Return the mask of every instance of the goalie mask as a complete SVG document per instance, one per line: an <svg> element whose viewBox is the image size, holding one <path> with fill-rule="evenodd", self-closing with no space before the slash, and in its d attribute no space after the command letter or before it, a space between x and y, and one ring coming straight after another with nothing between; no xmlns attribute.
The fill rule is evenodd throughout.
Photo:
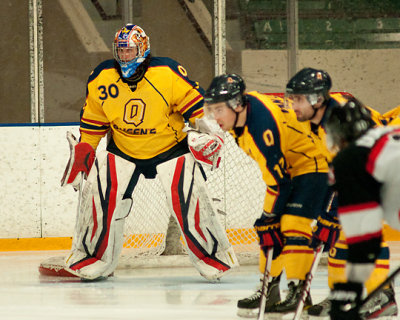
<svg viewBox="0 0 400 320"><path fill-rule="evenodd" d="M327 109L325 127L327 135L327 141L328 147L332 150L343 148L345 145L354 141L365 133L368 129L373 127L375 124L371 118L371 112L359 101L352 97L343 105L334 106Z"/></svg>
<svg viewBox="0 0 400 320"><path fill-rule="evenodd" d="M205 103L209 104L213 104L221 102L226 102L228 106L234 110L236 109L238 105L243 105L243 95L245 88L245 84L243 79L239 75L235 74L226 74L215 77L212 81L209 87L206 91L204 95L204 99Z"/></svg>
<svg viewBox="0 0 400 320"><path fill-rule="evenodd" d="M329 90L331 89L332 83L331 79L328 73L324 71L311 68L304 68L292 77L287 84L286 89L286 94L289 98L293 95L305 95L309 103L313 106L318 103L318 99L321 95L326 101L329 97Z"/></svg>
<svg viewBox="0 0 400 320"><path fill-rule="evenodd" d="M116 33L113 44L113 52L114 58L119 64L124 78L130 78L135 72L138 67L150 53L150 44L149 37L145 33L143 29L136 25L128 24Z"/></svg>

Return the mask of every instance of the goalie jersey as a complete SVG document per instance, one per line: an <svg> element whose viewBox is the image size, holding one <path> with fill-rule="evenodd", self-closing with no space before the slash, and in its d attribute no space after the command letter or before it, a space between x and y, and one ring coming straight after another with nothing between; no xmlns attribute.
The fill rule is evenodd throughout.
<svg viewBox="0 0 400 320"><path fill-rule="evenodd" d="M267 190L264 202L264 208L265 212L283 213L291 186L291 180L295 177L310 173L328 173L328 165L325 157L317 148L311 136L309 125L297 121L294 111L283 107L283 99L278 96L264 95L257 92L250 92L245 95L248 102L247 107L247 119L244 127L235 129L234 135L239 146L252 158L257 162L261 170L263 179L267 186Z"/></svg>
<svg viewBox="0 0 400 320"><path fill-rule="evenodd" d="M382 236L382 219L386 220L391 227L400 229L399 213L400 207L400 199L398 191L400 187L400 127L387 127L376 127L369 130L360 138L339 152L333 161L333 165L335 180L335 187L338 191L339 215L349 246L348 261L355 264L364 263L374 263L377 255L380 250L380 244Z"/></svg>
<svg viewBox="0 0 400 320"><path fill-rule="evenodd" d="M152 57L148 68L142 80L138 82L136 88L131 89L128 84L121 77L115 60L108 60L100 64L88 78L86 101L81 114L80 130L82 142L88 142L95 150L102 137L109 133L114 144L121 152L135 159L150 159L167 151L186 138L186 134L182 130L185 120L194 123L195 118L203 116L203 103L202 90L197 83L190 80L185 69L175 61L169 58Z"/></svg>

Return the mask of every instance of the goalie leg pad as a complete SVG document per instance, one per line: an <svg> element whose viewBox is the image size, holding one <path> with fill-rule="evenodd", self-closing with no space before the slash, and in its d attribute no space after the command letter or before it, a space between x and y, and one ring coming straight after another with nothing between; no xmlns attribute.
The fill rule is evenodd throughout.
<svg viewBox="0 0 400 320"><path fill-rule="evenodd" d="M66 262L66 270L84 279L94 279L107 276L113 272L117 264L123 243L123 236L124 218L129 214L132 203L132 198L123 199L124 193L129 182L135 178L136 173L134 164L106 151L100 153L90 173L82 194L82 202L80 210L71 253Z"/></svg>
<svg viewBox="0 0 400 320"><path fill-rule="evenodd" d="M183 238L188 251L191 261L202 276L209 280L214 280L219 278L228 271L239 265L235 254L224 229L216 216L216 210L206 188L206 184L198 165L194 160L191 154L186 154L182 156L165 162L157 166L157 172L167 196L168 204L175 217L182 232Z"/></svg>

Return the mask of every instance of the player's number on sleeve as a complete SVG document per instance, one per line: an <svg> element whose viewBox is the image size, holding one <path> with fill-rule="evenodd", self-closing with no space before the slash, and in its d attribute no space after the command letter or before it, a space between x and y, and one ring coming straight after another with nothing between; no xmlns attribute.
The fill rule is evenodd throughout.
<svg viewBox="0 0 400 320"><path fill-rule="evenodd" d="M114 84L112 84L107 87L103 85L98 87L99 93L100 91L100 97L99 95L100 100L106 100L108 97L109 96L112 98L116 98L119 94L119 92L118 87Z"/></svg>
<svg viewBox="0 0 400 320"><path fill-rule="evenodd" d="M267 147L268 146L273 146L274 144L274 137L272 132L269 128L268 130L264 131L263 136L264 141Z"/></svg>
<svg viewBox="0 0 400 320"><path fill-rule="evenodd" d="M280 178L283 178L283 173L285 172L284 165L285 167L285 162L283 157L281 157L278 162L278 164L275 164L274 169L276 171Z"/></svg>

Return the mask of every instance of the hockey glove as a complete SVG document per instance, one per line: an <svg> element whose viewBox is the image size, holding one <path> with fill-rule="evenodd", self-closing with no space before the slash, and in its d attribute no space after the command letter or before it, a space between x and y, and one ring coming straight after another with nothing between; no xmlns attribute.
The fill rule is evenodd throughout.
<svg viewBox="0 0 400 320"><path fill-rule="evenodd" d="M263 250L265 255L267 255L267 249L273 247L273 259L279 256L282 251L283 245L284 244L283 240L283 236L280 229L280 218L275 215L269 214L268 215L264 213L260 218L255 221L254 227L259 237L259 241L261 249Z"/></svg>
<svg viewBox="0 0 400 320"><path fill-rule="evenodd" d="M317 224L313 227L312 237L310 241L310 247L316 249L321 242L325 244L326 252L329 248L333 248L338 238L340 233L341 227L337 219L331 219L327 218L325 219L319 216L317 220Z"/></svg>
<svg viewBox="0 0 400 320"><path fill-rule="evenodd" d="M194 130L190 130L188 133L188 142L189 148L191 152L194 157L199 163L204 164L213 168L218 168L221 158L219 155L223 145L224 141L219 135L215 135L203 133Z"/></svg>
<svg viewBox="0 0 400 320"><path fill-rule="evenodd" d="M75 191L79 189L81 178L80 172L84 172L86 178L87 177L92 166L95 158L95 152L91 145L87 143L78 142L74 135L68 131L67 134L67 139L69 143L70 149L70 158L68 162L63 176L61 180L61 186L64 186L68 184L72 185Z"/></svg>
<svg viewBox="0 0 400 320"><path fill-rule="evenodd" d="M362 320L359 312L361 299L361 295L363 290L363 286L361 283L351 282L346 283L338 283L334 284L334 288L329 297L331 304L330 316L332 320Z"/></svg>

